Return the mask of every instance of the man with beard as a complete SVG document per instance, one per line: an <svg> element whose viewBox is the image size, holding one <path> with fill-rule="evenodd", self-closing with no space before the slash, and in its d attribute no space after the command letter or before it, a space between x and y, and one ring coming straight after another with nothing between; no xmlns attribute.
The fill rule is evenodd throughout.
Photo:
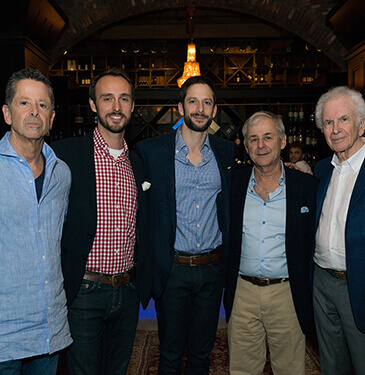
<svg viewBox="0 0 365 375"><path fill-rule="evenodd" d="M234 144L208 134L208 129L217 111L215 91L211 82L199 76L190 78L182 85L178 106L179 113L184 117L181 128L168 134L141 142L137 146L137 152L143 159L147 181L151 183L148 199L149 204L150 246L155 258L154 271L153 295L155 299L160 343L160 353L159 374L181 374L182 360L185 349L187 348L187 361L184 374L198 374L203 375L209 373L209 356L215 341L224 276L224 261L228 248L230 170L234 164Z"/></svg>
<svg viewBox="0 0 365 375"><path fill-rule="evenodd" d="M98 122L95 130L81 138L72 138L57 142L53 146L58 156L68 164L72 173L72 183L68 211L62 239L62 264L65 282L65 287L69 310L69 320L71 332L74 342L67 354L67 363L70 374L106 375L125 374L131 356L138 318L140 300L145 308L150 298L152 279L152 271L149 265L153 262L152 255L146 245L146 193L143 188L143 167L139 158L129 151L124 136L126 126L130 120L134 105L134 87L128 76L119 69L113 68L94 78L89 89L89 103L91 108L97 115Z"/></svg>

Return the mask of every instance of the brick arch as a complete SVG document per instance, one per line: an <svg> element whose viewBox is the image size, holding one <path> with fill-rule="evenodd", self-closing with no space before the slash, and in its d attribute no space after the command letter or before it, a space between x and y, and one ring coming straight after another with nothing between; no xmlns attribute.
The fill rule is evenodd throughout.
<svg viewBox="0 0 365 375"><path fill-rule="evenodd" d="M298 36L318 48L340 67L346 69L345 58L346 50L332 31L325 24L325 15L335 4L337 0L308 0L304 1L292 0L281 1L273 0L201 0L197 1L187 0L79 0L72 1L66 0L58 0L59 4L69 17L69 24L59 40L49 53L52 60L57 59L66 50L84 38L104 27L132 16L137 16L147 12L165 9L182 8L195 5L200 7L232 10L254 16L278 26Z"/></svg>

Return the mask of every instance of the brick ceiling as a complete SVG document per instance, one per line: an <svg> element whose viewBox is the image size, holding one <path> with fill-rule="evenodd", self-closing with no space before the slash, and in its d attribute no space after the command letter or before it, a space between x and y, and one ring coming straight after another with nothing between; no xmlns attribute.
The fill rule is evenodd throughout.
<svg viewBox="0 0 365 375"><path fill-rule="evenodd" d="M215 12L234 12L235 23L242 16L241 26L250 16L259 21L263 25L268 24L297 36L319 49L340 67L344 68L346 49L334 33L326 24L326 15L330 12L337 2L336 0L224 0L202 0L196 1L184 0L67 0L57 0L57 3L69 20L57 43L50 48L48 52L52 60L57 58L65 51L83 39L116 23L122 24L126 21L131 28L134 23L140 27L143 19L147 20L149 15L158 14L159 25L154 26L158 29L164 27L163 14L166 13L166 23L171 24L171 15L174 10L186 12L186 32L191 34L191 28L199 29L199 20L194 18L195 12L201 14L205 11L211 15ZM220 21L218 16L214 16L215 30L217 30L217 24L223 24L231 21L227 17ZM189 7L194 10L190 21L188 11ZM188 23L193 20L193 25ZM198 36L193 34L188 36ZM258 29L259 25L256 20Z"/></svg>
<svg viewBox="0 0 365 375"><path fill-rule="evenodd" d="M342 7L344 3L355 5L351 12L350 22L343 22L342 30L351 31L357 16L361 31L364 16L359 16L365 0L185 0L13 0L10 2L4 1L0 7L2 19L0 35L15 34L21 29L47 53L51 61L57 60L64 52L87 38L98 38L128 40L135 38L146 41L156 39L190 39L218 38L227 40L232 37L239 39L261 37L262 39L287 36L298 37L321 51L341 68L346 69L345 57L351 47L337 31L329 17L335 10ZM53 14L47 11L50 6L54 8ZM32 13L34 18L28 17Z"/></svg>

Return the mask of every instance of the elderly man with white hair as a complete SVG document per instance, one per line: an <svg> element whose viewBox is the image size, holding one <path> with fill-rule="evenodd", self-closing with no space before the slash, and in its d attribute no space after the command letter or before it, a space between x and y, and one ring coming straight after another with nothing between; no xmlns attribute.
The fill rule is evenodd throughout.
<svg viewBox="0 0 365 375"><path fill-rule="evenodd" d="M347 374L365 375L365 192L365 149L362 137L365 126L365 101L359 92L344 86L331 89L319 99L316 109L316 121L318 128L322 130L329 147L334 151L334 155L317 163L314 173L320 181L317 198L316 232L314 260L314 311L318 336L322 375Z"/></svg>

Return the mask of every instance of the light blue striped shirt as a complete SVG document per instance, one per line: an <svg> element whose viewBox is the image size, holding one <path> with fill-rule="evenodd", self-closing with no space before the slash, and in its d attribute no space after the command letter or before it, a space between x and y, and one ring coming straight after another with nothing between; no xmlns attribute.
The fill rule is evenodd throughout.
<svg viewBox="0 0 365 375"><path fill-rule="evenodd" d="M202 154L202 161L195 167L187 158L189 150L181 135L179 129L176 134L175 171L176 209L177 223L175 245L175 250L190 253L200 253L213 250L222 244L222 234L218 225L216 198L221 191L221 179L217 163L209 142L208 135L201 150Z"/></svg>
<svg viewBox="0 0 365 375"><path fill-rule="evenodd" d="M273 192L269 194L269 198L266 202L255 192L254 187L256 184L253 168L247 191L244 211L242 235L242 245L240 267L240 273L247 276L277 278L284 278L288 277L288 272L285 245L286 205L285 171L282 164L282 174L279 180L279 187Z"/></svg>
<svg viewBox="0 0 365 375"><path fill-rule="evenodd" d="M59 160L49 146L44 143L42 151L46 162L42 192L38 202L33 172L24 157L19 157L8 141L9 131L0 142L0 273L1 277L0 290L0 362L56 352L68 346L72 341L67 320L67 311L60 257L60 243L65 212L67 207L71 176L69 169L65 163Z"/></svg>

